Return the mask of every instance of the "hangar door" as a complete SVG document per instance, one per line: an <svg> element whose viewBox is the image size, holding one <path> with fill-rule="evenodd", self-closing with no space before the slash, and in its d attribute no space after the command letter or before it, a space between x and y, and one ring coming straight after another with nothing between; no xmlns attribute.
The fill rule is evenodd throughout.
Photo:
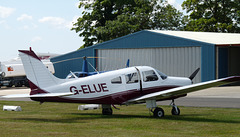
<svg viewBox="0 0 240 137"><path fill-rule="evenodd" d="M98 70L103 71L113 70L123 68L127 65L126 64L127 60L130 59L130 66L149 66L153 67L170 76L179 76L188 77L199 67L201 67L201 47L176 47L172 48L150 48L128 49L98 49L97 52L97 56L100 57L104 57L107 59L101 59L101 58L97 60L97 66ZM202 82L201 81L201 71L199 71L199 72L196 77L195 76L194 83Z"/></svg>
<svg viewBox="0 0 240 137"><path fill-rule="evenodd" d="M240 74L240 65L239 61L240 55L240 47L238 46L217 46L216 49L216 78L222 78L230 76L239 76Z"/></svg>

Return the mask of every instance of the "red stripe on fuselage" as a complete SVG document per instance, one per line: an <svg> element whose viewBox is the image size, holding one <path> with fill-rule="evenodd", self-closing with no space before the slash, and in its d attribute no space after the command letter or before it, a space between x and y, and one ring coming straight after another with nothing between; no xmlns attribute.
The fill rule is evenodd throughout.
<svg viewBox="0 0 240 137"><path fill-rule="evenodd" d="M179 86L162 86L158 87L145 88L141 93L141 91L136 89L132 90L124 91L112 94L101 96L93 98L71 98L71 96L67 97L56 97L38 98L30 98L35 101L46 102L62 102L73 103L77 103L96 104L122 104L127 101L131 99L132 99L143 96L144 95L156 92L162 91L173 88L177 87Z"/></svg>
<svg viewBox="0 0 240 137"><path fill-rule="evenodd" d="M33 83L29 80L28 79L29 85L31 90L30 95L38 94L45 93L49 93L45 91L40 88Z"/></svg>

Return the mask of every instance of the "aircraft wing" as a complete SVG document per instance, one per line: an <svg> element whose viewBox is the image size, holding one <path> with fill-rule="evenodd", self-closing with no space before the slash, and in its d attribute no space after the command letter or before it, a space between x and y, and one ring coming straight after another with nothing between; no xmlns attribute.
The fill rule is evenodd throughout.
<svg viewBox="0 0 240 137"><path fill-rule="evenodd" d="M16 94L3 96L1 97L5 98L25 98L40 97L56 97L67 96L74 95L74 93L68 92L66 93L48 93L36 94L32 95L28 94Z"/></svg>
<svg viewBox="0 0 240 137"><path fill-rule="evenodd" d="M229 84L232 83L239 81L240 81L240 76L231 76L233 77L229 77L215 80L199 83L186 86L179 87L167 90L157 92L145 95L138 98L133 99L126 102L125 103L125 104L129 104L142 103L146 101L147 100L161 100L177 97L182 95L182 96L187 94L188 93L200 90L205 89L212 87Z"/></svg>

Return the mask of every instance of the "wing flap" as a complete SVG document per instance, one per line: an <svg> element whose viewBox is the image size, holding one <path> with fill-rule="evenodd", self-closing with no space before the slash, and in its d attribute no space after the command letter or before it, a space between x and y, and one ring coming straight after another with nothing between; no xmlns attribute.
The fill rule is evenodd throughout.
<svg viewBox="0 0 240 137"><path fill-rule="evenodd" d="M156 100L162 100L168 98L172 96L173 97L179 96L192 92L196 91L213 87L218 86L224 85L232 83L239 81L240 81L240 76L231 76L233 77L229 77L215 80L199 83L186 86L180 87L175 88L167 90L157 92L145 95L141 97L130 100L125 103L128 104L141 103L145 102L145 100L153 99Z"/></svg>
<svg viewBox="0 0 240 137"><path fill-rule="evenodd" d="M36 94L32 95L26 94L16 94L10 95L2 96L2 98L30 98L34 97L32 98L37 97L56 97L67 96L74 95L74 93L68 92L66 93L48 93Z"/></svg>

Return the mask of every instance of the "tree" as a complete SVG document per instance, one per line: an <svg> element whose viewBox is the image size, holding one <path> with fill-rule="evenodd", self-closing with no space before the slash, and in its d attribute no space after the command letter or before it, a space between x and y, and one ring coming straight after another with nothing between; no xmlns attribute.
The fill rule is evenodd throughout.
<svg viewBox="0 0 240 137"><path fill-rule="evenodd" d="M183 9L186 9L188 14L190 12L189 21L185 27L184 30L198 31L219 32L230 32L239 33L240 31L240 1L238 0L185 0L182 5Z"/></svg>
<svg viewBox="0 0 240 137"><path fill-rule="evenodd" d="M166 2L166 1L161 4L162 5L157 5L155 9L155 11L153 15L153 20L154 26L153 24L153 29L162 30L181 30L183 29L185 25L186 19L183 14L183 13L179 11L171 5Z"/></svg>
<svg viewBox="0 0 240 137"><path fill-rule="evenodd" d="M84 8L83 15L82 17L79 17L77 22L72 29L79 33L79 37L84 37L83 41L85 42L83 46L84 47L90 46L94 44L99 43L129 34L142 30L147 29L161 29L174 30L183 28L184 24L182 22L183 14L176 10L173 6L168 4L167 1L161 0L160 1L154 0L95 0L91 3L84 1L80 2L79 8Z"/></svg>
<svg viewBox="0 0 240 137"><path fill-rule="evenodd" d="M107 20L104 26L101 26L96 29L97 31L97 36L99 36L99 41L97 42L101 42L113 39L142 30L146 29L150 29L151 23L152 25L151 17L153 6L149 1L143 0L135 1L133 0L131 4L133 5L126 4L124 7L122 12L113 20Z"/></svg>

